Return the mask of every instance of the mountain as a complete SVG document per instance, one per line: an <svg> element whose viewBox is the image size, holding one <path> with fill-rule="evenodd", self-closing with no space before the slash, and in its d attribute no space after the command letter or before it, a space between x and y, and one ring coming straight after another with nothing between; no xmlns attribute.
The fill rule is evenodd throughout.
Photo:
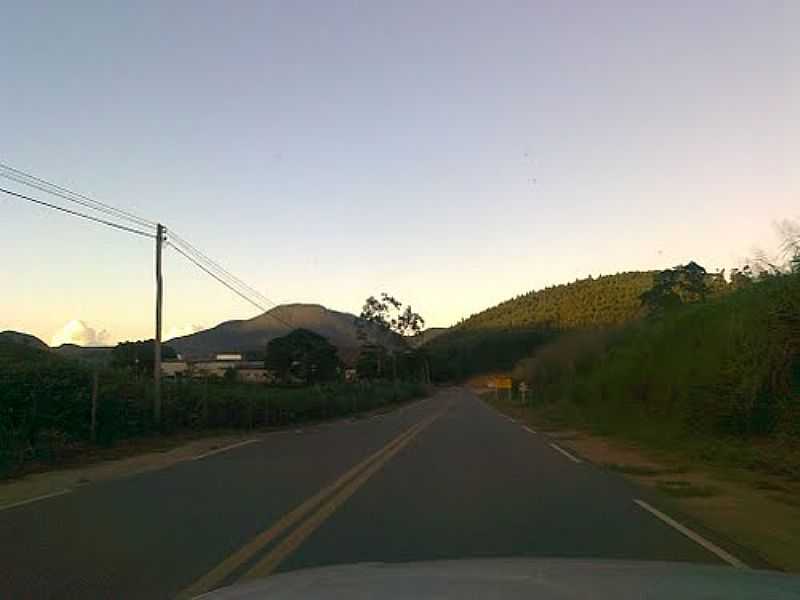
<svg viewBox="0 0 800 600"><path fill-rule="evenodd" d="M32 335L14 331L9 330L0 332L0 342L7 342L25 346L41 350L48 350L49 346L44 342L38 338Z"/></svg>
<svg viewBox="0 0 800 600"><path fill-rule="evenodd" d="M110 365L112 347L96 347L82 346L68 343L51 349L57 354L63 357L74 359L97 366L106 366Z"/></svg>
<svg viewBox="0 0 800 600"><path fill-rule="evenodd" d="M0 343L13 344L43 351L49 351L62 357L77 360L98 366L107 366L110 361L112 347L84 347L73 344L63 344L60 346L52 348L40 339L30 334L8 330L0 333Z"/></svg>
<svg viewBox="0 0 800 600"><path fill-rule="evenodd" d="M354 315L328 309L320 305L296 303L279 306L251 319L227 321L207 330L165 341L185 359L207 358L222 352L248 352L264 350L268 340L285 335L296 328L304 328L323 336L336 346L343 361L350 364L354 361L360 345L357 335ZM388 348L402 349L405 345L401 337L384 332L372 327L369 331L371 336Z"/></svg>
<svg viewBox="0 0 800 600"><path fill-rule="evenodd" d="M429 342L448 331L449 328L443 327L433 327L423 330L418 336L410 337L408 339L408 344L413 348L417 348Z"/></svg>

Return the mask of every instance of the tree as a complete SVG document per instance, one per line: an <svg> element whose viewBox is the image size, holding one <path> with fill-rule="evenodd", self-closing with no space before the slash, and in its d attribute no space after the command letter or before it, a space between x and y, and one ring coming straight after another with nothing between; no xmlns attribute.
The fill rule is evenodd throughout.
<svg viewBox="0 0 800 600"><path fill-rule="evenodd" d="M800 273L800 223L788 220L785 220L776 225L781 241L781 249L787 260L787 270L792 273Z"/></svg>
<svg viewBox="0 0 800 600"><path fill-rule="evenodd" d="M641 300L643 305L654 311L662 311L681 304L704 301L708 293L708 275L705 269L693 261L685 265L681 265L660 272L656 275L653 287L641 295Z"/></svg>
<svg viewBox="0 0 800 600"><path fill-rule="evenodd" d="M731 270L730 283L732 289L740 289L752 283L753 275L752 271L749 265L745 265L741 270L736 268Z"/></svg>
<svg viewBox="0 0 800 600"><path fill-rule="evenodd" d="M386 362L388 352L379 339L373 339L380 337L387 338L393 334L404 338L419 335L423 330L425 323L424 319L409 306L403 308L403 304L394 297L384 292L378 299L373 296L367 298L360 314L356 320L358 338L362 344L361 351L358 359L357 370L360 376L370 378L380 378L383 374L383 366ZM393 377L397 379L397 357L393 350L391 353ZM381 332L383 336L373 336L370 340L369 329Z"/></svg>
<svg viewBox="0 0 800 600"><path fill-rule="evenodd" d="M403 311L401 302L384 292L379 300L372 296L367 298L358 319L361 333L365 331L364 325L371 323L384 330L390 331L401 336L409 336L418 335L424 327L425 320L408 305Z"/></svg>
<svg viewBox="0 0 800 600"><path fill-rule="evenodd" d="M357 360L356 367L356 371L359 377L367 379L375 379L380 377L382 373L382 368L388 361L388 353L385 347L378 344L372 344L366 343L361 348Z"/></svg>
<svg viewBox="0 0 800 600"><path fill-rule="evenodd" d="M235 368L229 366L224 373L223 378L226 383L234 383L237 379L237 372Z"/></svg>
<svg viewBox="0 0 800 600"><path fill-rule="evenodd" d="M154 368L154 356L155 352L153 339L130 342L122 342L112 349L111 356L111 366L119 368L126 368L131 369L137 373L151 373ZM161 354L162 360L169 359L175 359L178 355L174 348L167 345L161 345Z"/></svg>
<svg viewBox="0 0 800 600"><path fill-rule="evenodd" d="M275 373L276 378L285 382L297 381L308 384L334 380L338 375L340 364L337 349L326 338L306 329L300 328L294 330L287 335L270 340L266 347L265 368Z"/></svg>

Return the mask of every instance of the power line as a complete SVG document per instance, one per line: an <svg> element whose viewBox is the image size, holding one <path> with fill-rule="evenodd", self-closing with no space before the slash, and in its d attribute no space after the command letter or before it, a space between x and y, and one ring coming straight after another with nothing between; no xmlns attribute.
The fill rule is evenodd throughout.
<svg viewBox="0 0 800 600"><path fill-rule="evenodd" d="M190 261L207 274L232 291L251 304L259 309L263 312L267 313L267 308L263 306L238 289L227 281L204 265L201 261L190 255L190 253L186 252L177 245L169 241L166 243L180 254ZM294 329L294 327L282 319L270 312L270 316L281 323L289 329Z"/></svg>
<svg viewBox="0 0 800 600"><path fill-rule="evenodd" d="M0 162L0 167L4 172L0 172L0 176L60 197L94 210L108 214L117 218L127 220L141 226L155 227L156 223L124 210L117 208L53 183Z"/></svg>
<svg viewBox="0 0 800 600"><path fill-rule="evenodd" d="M275 309L267 314L290 329L295 328L275 313L279 305L217 263L206 254L174 232L170 231L168 244L210 276L265 313L268 309L263 305L271 305ZM155 227L157 223L91 198L0 162L0 176L20 184L31 187L117 219L123 219L145 228ZM6 189L0 188L1 192L59 211L152 239L157 237L150 233L57 205Z"/></svg>
<svg viewBox="0 0 800 600"><path fill-rule="evenodd" d="M209 270L214 271L218 278L224 279L228 285L237 288L242 294L255 296L259 303L265 303L273 306L275 308L267 314L288 327L295 328L285 320L278 317L277 312L281 309L280 305L263 294L234 275L229 271L217 263L199 249L171 230L170 235L171 245L175 246L179 246L187 253L191 255L197 260L205 265Z"/></svg>
<svg viewBox="0 0 800 600"><path fill-rule="evenodd" d="M241 287L249 293L255 296L261 301L270 305L271 301L220 265L197 248L173 232L171 232L170 239L173 243L180 246L187 252L191 254L203 262L212 269L239 287Z"/></svg>
<svg viewBox="0 0 800 600"><path fill-rule="evenodd" d="M0 176L10 180L62 198L85 207L113 217L126 220L140 226L146 227L150 227L149 223L119 215L115 211L91 205L90 203L77 200L66 194L49 189L45 186L33 182L27 181L14 175L0 172Z"/></svg>
<svg viewBox="0 0 800 600"><path fill-rule="evenodd" d="M153 239L155 239L155 235L150 233L122 225L83 213L59 206L18 193L4 188L0 188L0 192L22 199L59 211L99 223L103 224L107 226Z"/></svg>
<svg viewBox="0 0 800 600"><path fill-rule="evenodd" d="M170 238L173 246L182 250L187 254L192 257L230 285L236 288L249 297L254 298L258 301L260 306L263 304L269 304L256 292L243 282L224 269L220 267L215 263L201 254L188 248L183 244Z"/></svg>
<svg viewBox="0 0 800 600"><path fill-rule="evenodd" d="M259 300L277 307L278 304L234 275L229 271L217 263L193 245L172 231L170 233L170 239L175 241L187 251L193 254L212 268L250 293L256 296Z"/></svg>
<svg viewBox="0 0 800 600"><path fill-rule="evenodd" d="M276 307L269 313L264 303L257 297L262 295L258 293L250 293L251 288L242 282L237 278L222 268L222 272L218 272L219 267L209 259L206 261L199 257L193 252L181 247L181 245L170 241L167 243L178 252L216 280L259 309L291 330L296 327L275 314L275 310L279 307L271 303ZM256 296L256 300L253 299L254 294Z"/></svg>

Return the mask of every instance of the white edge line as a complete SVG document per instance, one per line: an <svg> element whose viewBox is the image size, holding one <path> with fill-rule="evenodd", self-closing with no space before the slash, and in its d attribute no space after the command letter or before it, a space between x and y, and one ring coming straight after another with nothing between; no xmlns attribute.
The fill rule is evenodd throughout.
<svg viewBox="0 0 800 600"><path fill-rule="evenodd" d="M534 434L536 434L536 432L537 431L533 430L527 426L523 426L523 429L529 433Z"/></svg>
<svg viewBox="0 0 800 600"><path fill-rule="evenodd" d="M572 461L576 463L582 463L581 459L576 457L559 446L554 443L548 444L554 449L562 454L568 458Z"/></svg>
<svg viewBox="0 0 800 600"><path fill-rule="evenodd" d="M193 461L198 460L220 453L253 443L260 441L261 440L256 438L239 442L213 450L203 454L192 457L193 458L189 459Z"/></svg>
<svg viewBox="0 0 800 600"><path fill-rule="evenodd" d="M73 490L70 489L63 489L58 491L43 495L16 502L8 505L0 506L0 511L9 509L25 505L36 502L42 500L59 496L69 493Z"/></svg>
<svg viewBox="0 0 800 600"><path fill-rule="evenodd" d="M681 524L662 512L643 501L639 499L633 499L636 504L670 526L732 566L741 569L749 569L750 567L740 560L693 531Z"/></svg>

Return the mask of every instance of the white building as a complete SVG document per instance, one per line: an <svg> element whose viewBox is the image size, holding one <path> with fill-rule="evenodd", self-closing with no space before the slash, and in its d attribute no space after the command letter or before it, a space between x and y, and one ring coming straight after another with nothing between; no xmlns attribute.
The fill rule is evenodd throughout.
<svg viewBox="0 0 800 600"><path fill-rule="evenodd" d="M189 366L186 361L178 360L170 360L166 361L162 361L161 366L162 375L166 377L170 377L174 378L179 376L183 376L187 374L189 370Z"/></svg>

